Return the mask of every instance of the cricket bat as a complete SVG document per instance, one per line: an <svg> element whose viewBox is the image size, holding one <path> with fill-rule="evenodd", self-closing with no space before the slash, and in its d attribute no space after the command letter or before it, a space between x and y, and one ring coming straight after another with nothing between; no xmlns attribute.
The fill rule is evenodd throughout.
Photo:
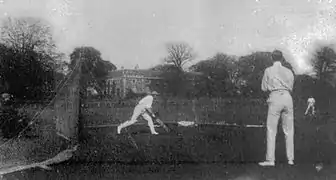
<svg viewBox="0 0 336 180"><path fill-rule="evenodd" d="M165 131L169 132L169 128L165 125L165 123L159 119L160 118L156 116L147 110L146 109L147 112L152 118L153 119L161 126L165 129Z"/></svg>
<svg viewBox="0 0 336 180"><path fill-rule="evenodd" d="M164 122L159 119L160 118L155 118L155 121L159 123L161 127L162 126L167 132L169 132L169 128L163 123Z"/></svg>

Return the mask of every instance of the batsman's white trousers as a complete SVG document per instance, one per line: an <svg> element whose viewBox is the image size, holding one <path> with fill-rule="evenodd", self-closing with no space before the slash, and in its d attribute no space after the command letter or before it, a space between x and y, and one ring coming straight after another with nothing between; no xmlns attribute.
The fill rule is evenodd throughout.
<svg viewBox="0 0 336 180"><path fill-rule="evenodd" d="M144 119L148 121L152 121L152 119L145 110L145 108L141 106L137 105L134 109L133 114L131 118L131 122L133 122L137 121L137 118L141 115Z"/></svg>
<svg viewBox="0 0 336 180"><path fill-rule="evenodd" d="M268 105L267 128L267 145L266 160L271 161L275 161L275 149L278 123L281 116L282 122L282 127L285 135L286 147L286 152L288 160L294 160L294 123L293 106L293 102L291 94L287 91L275 91L271 92L268 100Z"/></svg>

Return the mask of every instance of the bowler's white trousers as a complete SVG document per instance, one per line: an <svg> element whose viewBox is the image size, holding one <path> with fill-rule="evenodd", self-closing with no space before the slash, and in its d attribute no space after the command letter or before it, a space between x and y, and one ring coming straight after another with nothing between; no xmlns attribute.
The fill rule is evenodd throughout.
<svg viewBox="0 0 336 180"><path fill-rule="evenodd" d="M286 150L287 158L290 162L294 160L294 123L293 106L293 102L291 94L288 91L283 90L275 91L271 92L269 97L267 101L268 103L267 129L267 144L266 161L275 161L275 148L276 142L277 128L280 116L282 120L282 127L284 132L286 144Z"/></svg>

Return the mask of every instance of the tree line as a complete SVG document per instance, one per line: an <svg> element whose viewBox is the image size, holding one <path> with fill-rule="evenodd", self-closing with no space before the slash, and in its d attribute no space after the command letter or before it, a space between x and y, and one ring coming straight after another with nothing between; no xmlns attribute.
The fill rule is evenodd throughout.
<svg viewBox="0 0 336 180"><path fill-rule="evenodd" d="M175 43L167 45L168 54L163 63L151 69L162 71L161 77L164 81L154 81L150 84L152 88L168 96L178 96L190 98L194 98L206 96L209 97L262 98L268 96L261 91L261 81L265 69L273 64L271 57L271 52L262 52L258 51L244 56L234 56L223 53L218 53L207 59L196 63L189 68L185 68L184 65L193 61L195 54L187 43ZM314 75L295 75L294 98L308 98L308 96L313 96L322 101L335 97L336 65L336 54L331 45L322 46L316 50L311 60L313 67ZM294 72L292 67L287 61L283 65Z"/></svg>

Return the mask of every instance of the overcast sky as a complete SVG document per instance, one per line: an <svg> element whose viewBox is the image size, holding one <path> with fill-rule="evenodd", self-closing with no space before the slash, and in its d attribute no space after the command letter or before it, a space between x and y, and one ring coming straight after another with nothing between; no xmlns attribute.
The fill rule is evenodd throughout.
<svg viewBox="0 0 336 180"><path fill-rule="evenodd" d="M102 52L103 58L111 61L119 67L132 68L138 63L141 68L146 68L159 63L166 54L165 43L177 41L184 41L190 44L197 53L197 60L204 59L213 55L217 52L223 52L238 55L242 55L254 50L272 50L280 45L282 39L294 33L304 36L310 31L309 26L316 23L316 18L321 5L315 0L262 0L258 1L252 0L99 0L95 1L89 0L0 0L0 15L15 16L20 15L41 17L47 19L54 27L55 38L61 50L68 53L76 46L84 44L93 46Z"/></svg>

